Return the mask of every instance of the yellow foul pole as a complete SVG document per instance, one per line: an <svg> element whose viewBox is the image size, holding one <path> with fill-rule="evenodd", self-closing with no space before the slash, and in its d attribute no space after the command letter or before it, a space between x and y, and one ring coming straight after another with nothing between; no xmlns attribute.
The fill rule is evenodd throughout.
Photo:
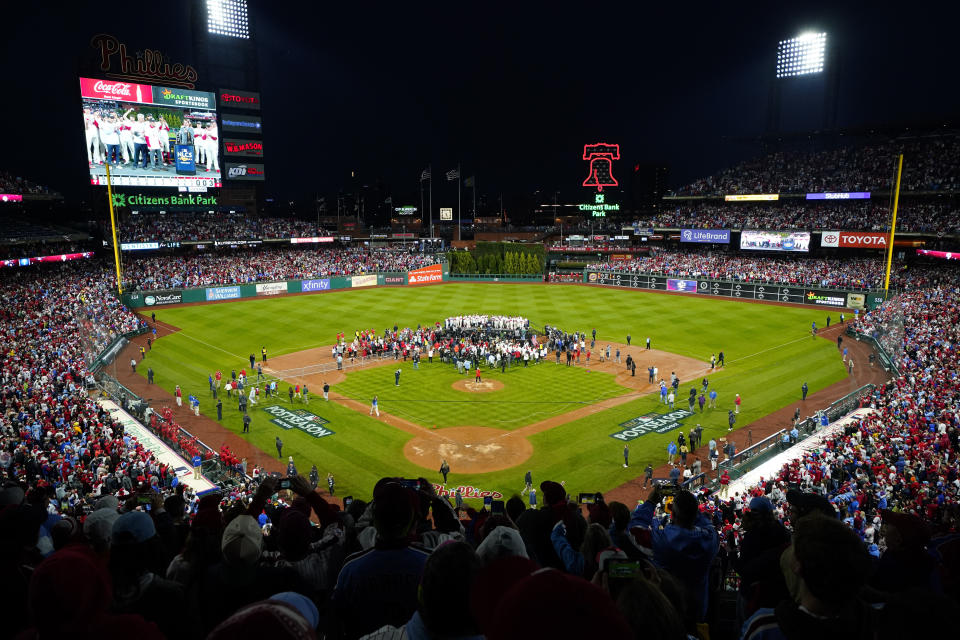
<svg viewBox="0 0 960 640"><path fill-rule="evenodd" d="M898 205L902 172L903 158L903 154L899 155L892 215L888 245L884 287L884 299L888 299L889 295L889 285L895 234Z"/></svg>
<svg viewBox="0 0 960 640"><path fill-rule="evenodd" d="M109 161L104 164L106 171L108 200L111 222L113 246L114 251L116 275L118 295L122 293L122 280L120 260L120 248L118 243L116 223L112 193L112 189L109 165Z"/></svg>

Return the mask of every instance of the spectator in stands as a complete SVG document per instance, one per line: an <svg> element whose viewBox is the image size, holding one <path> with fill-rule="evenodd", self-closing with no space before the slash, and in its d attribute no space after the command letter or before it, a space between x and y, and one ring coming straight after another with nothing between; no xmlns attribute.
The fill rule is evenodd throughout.
<svg viewBox="0 0 960 640"><path fill-rule="evenodd" d="M429 552L425 547L409 541L416 522L415 505L420 504L415 493L394 479L384 478L375 486L372 510L373 521L376 531L376 542L374 546L347 557L338 577L332 598L333 616L331 631L334 635L356 638L387 625L398 627L410 620L418 605L418 588Z"/></svg>
<svg viewBox="0 0 960 640"><path fill-rule="evenodd" d="M718 535L715 527L706 517L700 514L697 498L688 491L677 491L672 504L672 522L663 526L654 522L654 513L663 497L659 484L647 500L635 510L633 520L636 525L650 528L654 555L654 563L670 572L688 588L695 605L693 613L698 621L706 620L709 595L708 578L711 564L718 548Z"/></svg>
<svg viewBox="0 0 960 640"><path fill-rule="evenodd" d="M872 627L870 607L858 599L859 590L866 582L872 570L872 561L863 543L855 533L838 520L818 515L812 515L798 521L792 547L781 556L780 563L792 596L773 609L761 609L745 623L742 636L746 640L797 637L863 637Z"/></svg>

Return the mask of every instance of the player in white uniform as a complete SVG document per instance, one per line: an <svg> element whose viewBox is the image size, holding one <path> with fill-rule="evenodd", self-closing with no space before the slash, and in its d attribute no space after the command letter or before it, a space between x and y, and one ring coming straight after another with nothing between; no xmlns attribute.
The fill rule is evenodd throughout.
<svg viewBox="0 0 960 640"><path fill-rule="evenodd" d="M120 138L120 147L123 157L125 165L129 165L133 161L134 153L134 147L132 127L133 121L128 117L133 109L128 109L120 118L119 126Z"/></svg>
<svg viewBox="0 0 960 640"><path fill-rule="evenodd" d="M88 158L88 162L91 166L95 163L102 164L100 149L100 144L99 131L96 124L96 117L91 111L90 107L83 107L83 113L84 125L86 140L86 149Z"/></svg>
<svg viewBox="0 0 960 640"><path fill-rule="evenodd" d="M147 142L148 152L150 159L151 168L155 170L166 170L163 166L163 159L161 153L162 148L160 138L161 138L160 129L157 123L151 120L147 125L145 134Z"/></svg>
<svg viewBox="0 0 960 640"><path fill-rule="evenodd" d="M199 121L194 125L194 144L196 152L196 164L199 165L204 163L205 159L204 153L205 149L203 143L204 130Z"/></svg>
<svg viewBox="0 0 960 640"><path fill-rule="evenodd" d="M215 172L220 172L218 157L218 131L214 122L208 122L206 126L205 133L203 137L203 142L205 147L206 165L206 170L208 173L213 165Z"/></svg>
<svg viewBox="0 0 960 640"><path fill-rule="evenodd" d="M163 163L166 165L171 164L172 160L170 154L170 141L169 134L170 128L168 124L162 116L160 116L158 126L160 133L160 139Z"/></svg>
<svg viewBox="0 0 960 640"><path fill-rule="evenodd" d="M119 147L120 143L117 118L115 114L111 113L105 117L97 119L100 141L106 148L105 160L117 167L120 162L120 151Z"/></svg>

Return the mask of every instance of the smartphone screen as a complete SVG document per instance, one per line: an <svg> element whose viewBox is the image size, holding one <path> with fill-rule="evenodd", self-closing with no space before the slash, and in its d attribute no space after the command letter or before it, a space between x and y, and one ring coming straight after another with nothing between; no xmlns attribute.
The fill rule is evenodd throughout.
<svg viewBox="0 0 960 640"><path fill-rule="evenodd" d="M352 496L348 496L343 499L343 504L345 509L348 509L352 504L353 500Z"/></svg>
<svg viewBox="0 0 960 640"><path fill-rule="evenodd" d="M596 504L596 492L592 493L580 493L578 497L578 502L581 504Z"/></svg>
<svg viewBox="0 0 960 640"><path fill-rule="evenodd" d="M642 566L640 562L636 561L616 559L610 559L607 564L607 572L609 578L626 579L632 579L642 576Z"/></svg>
<svg viewBox="0 0 960 640"><path fill-rule="evenodd" d="M483 498L483 504L485 509L490 510L492 505L493 501L492 497L488 496L487 496Z"/></svg>
<svg viewBox="0 0 960 640"><path fill-rule="evenodd" d="M291 485L291 483L289 479L285 479L280 481L280 488L283 489L289 489Z"/></svg>
<svg viewBox="0 0 960 640"><path fill-rule="evenodd" d="M495 500L491 502L490 509L492 515L501 515L505 514L505 505L504 501L500 500Z"/></svg>

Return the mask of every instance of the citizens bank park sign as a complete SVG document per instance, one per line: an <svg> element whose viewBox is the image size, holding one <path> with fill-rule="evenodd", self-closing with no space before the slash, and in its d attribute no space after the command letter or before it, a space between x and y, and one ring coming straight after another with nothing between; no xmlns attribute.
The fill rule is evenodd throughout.
<svg viewBox="0 0 960 640"><path fill-rule="evenodd" d="M874 248L887 249L887 244L888 234L880 232L859 232L837 231L823 231L821 238L821 247L846 248Z"/></svg>
<svg viewBox="0 0 960 640"><path fill-rule="evenodd" d="M277 405L266 407L262 410L272 417L270 422L286 430L296 429L314 437L319 438L334 435L335 432L325 427L330 422L323 418L303 409L292 410Z"/></svg>

